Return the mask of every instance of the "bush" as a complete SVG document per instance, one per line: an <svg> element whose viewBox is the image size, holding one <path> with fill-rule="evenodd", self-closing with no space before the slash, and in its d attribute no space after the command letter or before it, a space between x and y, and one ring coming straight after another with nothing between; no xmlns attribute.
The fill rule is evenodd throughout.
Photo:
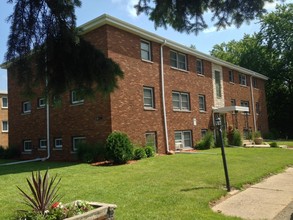
<svg viewBox="0 0 293 220"><path fill-rule="evenodd" d="M140 147L139 148L135 148L134 151L134 158L135 160L139 160L147 157L147 155L144 149Z"/></svg>
<svg viewBox="0 0 293 220"><path fill-rule="evenodd" d="M18 147L14 146L10 146L6 148L5 148L2 146L0 146L0 158L5 159L15 159L19 157L21 153Z"/></svg>
<svg viewBox="0 0 293 220"><path fill-rule="evenodd" d="M222 137L224 146L227 146L228 144L228 140L227 133L226 131L222 131ZM222 144L220 140L219 133L218 131L216 137L215 147L221 147L221 143Z"/></svg>
<svg viewBox="0 0 293 220"><path fill-rule="evenodd" d="M240 130L235 129L233 130L232 143L230 143L234 146L242 146L243 144L241 134L239 131Z"/></svg>
<svg viewBox="0 0 293 220"><path fill-rule="evenodd" d="M108 158L113 160L113 162L119 164L123 164L132 159L133 157L133 146L130 140L126 134L119 132L112 132L108 137L106 141L106 153Z"/></svg>
<svg viewBox="0 0 293 220"><path fill-rule="evenodd" d="M204 137L196 144L195 148L201 150L207 149L211 149L214 145L214 137L212 132L210 131L208 131Z"/></svg>
<svg viewBox="0 0 293 220"><path fill-rule="evenodd" d="M276 142L272 142L271 144L270 142L270 147L274 148L278 148L279 147L277 143Z"/></svg>
<svg viewBox="0 0 293 220"><path fill-rule="evenodd" d="M86 163L90 163L101 160L105 159L105 148L103 144L99 143L95 144L82 143L77 146L77 153L78 157L81 161Z"/></svg>
<svg viewBox="0 0 293 220"><path fill-rule="evenodd" d="M144 149L147 156L148 157L154 157L155 155L155 151L153 147L151 146L146 146L145 149Z"/></svg>

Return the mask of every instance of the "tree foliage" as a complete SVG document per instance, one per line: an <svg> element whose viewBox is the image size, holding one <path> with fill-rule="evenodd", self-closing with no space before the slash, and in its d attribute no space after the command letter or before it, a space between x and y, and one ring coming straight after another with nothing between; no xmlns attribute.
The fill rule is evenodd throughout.
<svg viewBox="0 0 293 220"><path fill-rule="evenodd" d="M261 26L261 30L257 33L251 36L245 35L243 39L239 41L232 41L214 46L211 52L212 55L263 74L269 77L266 87L267 106L268 108L270 129L278 131L280 136L285 137L293 137L292 128L293 118L292 120L291 112L293 112L293 83L293 24L293 3L281 6L277 6L276 11L264 15L260 20Z"/></svg>
<svg viewBox="0 0 293 220"><path fill-rule="evenodd" d="M179 32L196 33L200 32L208 27L204 18L204 13L211 12L212 16L211 20L213 21L215 26L219 29L224 28L233 24L239 27L244 22L248 22L265 13L264 4L268 2L273 2L273 0L259 0L255 1L247 0L229 0L225 1L219 0L202 0L198 1L188 0L153 0L155 1L147 0L139 0L138 4L136 5L137 13L146 13L155 24L155 27L160 27L162 26L166 28L169 25Z"/></svg>
<svg viewBox="0 0 293 220"><path fill-rule="evenodd" d="M6 55L6 60L11 63L11 67L16 70L17 77L20 84L28 91L32 91L34 87L47 82L47 92L52 95L58 95L64 92L69 88L78 88L86 93L92 93L96 91L107 93L112 92L117 85L117 78L124 75L118 64L108 58L101 52L84 39L80 34L81 30L76 29L76 24L75 7L81 6L81 1L77 0L49 1L51 0L9 0L8 2L15 4L13 13L8 19L11 23L11 28L8 40L8 51Z"/></svg>

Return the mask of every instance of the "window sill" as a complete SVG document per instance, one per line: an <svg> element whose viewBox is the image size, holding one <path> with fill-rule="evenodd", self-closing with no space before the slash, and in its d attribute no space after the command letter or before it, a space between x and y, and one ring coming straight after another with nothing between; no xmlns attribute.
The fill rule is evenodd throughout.
<svg viewBox="0 0 293 220"><path fill-rule="evenodd" d="M148 107L144 107L144 110L147 111L157 111L157 109L155 108Z"/></svg>
<svg viewBox="0 0 293 220"><path fill-rule="evenodd" d="M198 73L196 74L200 77L205 77L205 74L203 73Z"/></svg>
<svg viewBox="0 0 293 220"><path fill-rule="evenodd" d="M9 131L2 131L2 133L8 134Z"/></svg>
<svg viewBox="0 0 293 220"><path fill-rule="evenodd" d="M206 114L208 112L205 110L201 110L198 112Z"/></svg>
<svg viewBox="0 0 293 220"><path fill-rule="evenodd" d="M9 108L7 107L1 107L2 110L7 110Z"/></svg>
<svg viewBox="0 0 293 220"><path fill-rule="evenodd" d="M38 151L46 151L48 149L46 148L38 148Z"/></svg>
<svg viewBox="0 0 293 220"><path fill-rule="evenodd" d="M72 151L69 153L73 154L77 154L77 151Z"/></svg>
<svg viewBox="0 0 293 220"><path fill-rule="evenodd" d="M246 85L240 84L241 87L248 88L248 86Z"/></svg>
<svg viewBox="0 0 293 220"><path fill-rule="evenodd" d="M84 104L84 102L78 102L76 103L71 103L70 107L71 106L79 106Z"/></svg>
<svg viewBox="0 0 293 220"><path fill-rule="evenodd" d="M229 84L234 85L235 85L235 82L229 81Z"/></svg>
<svg viewBox="0 0 293 220"><path fill-rule="evenodd" d="M182 69L170 66L172 67L169 68L176 70L186 73L190 73L188 72L190 71Z"/></svg>
<svg viewBox="0 0 293 220"><path fill-rule="evenodd" d="M38 109L45 109L45 106L41 107L40 106L36 108Z"/></svg>
<svg viewBox="0 0 293 220"><path fill-rule="evenodd" d="M62 151L63 150L62 147L58 148L54 147L53 150L54 151Z"/></svg>
<svg viewBox="0 0 293 220"><path fill-rule="evenodd" d="M191 113L191 110L185 110L173 109L174 112L180 112L187 113Z"/></svg>
<svg viewBox="0 0 293 220"><path fill-rule="evenodd" d="M141 59L141 61L152 64L155 63L153 61L144 59Z"/></svg>
<svg viewBox="0 0 293 220"><path fill-rule="evenodd" d="M30 112L22 112L21 115L30 115L32 113Z"/></svg>

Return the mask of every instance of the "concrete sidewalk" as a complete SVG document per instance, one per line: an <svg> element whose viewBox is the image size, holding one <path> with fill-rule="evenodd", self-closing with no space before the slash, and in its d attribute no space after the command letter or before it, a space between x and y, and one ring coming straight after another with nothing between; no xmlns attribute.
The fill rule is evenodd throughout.
<svg viewBox="0 0 293 220"><path fill-rule="evenodd" d="M273 220L293 220L293 167L290 167L284 172L270 177L257 184L251 186L243 191L237 193L233 192L231 196L213 207L212 209L216 212L220 212L228 216L236 216L245 219L258 220L262 219Z"/></svg>

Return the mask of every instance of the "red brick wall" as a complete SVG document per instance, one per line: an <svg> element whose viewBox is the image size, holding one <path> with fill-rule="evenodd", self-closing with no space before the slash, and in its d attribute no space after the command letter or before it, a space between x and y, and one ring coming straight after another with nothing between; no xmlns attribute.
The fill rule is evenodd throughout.
<svg viewBox="0 0 293 220"><path fill-rule="evenodd" d="M2 105L2 97L7 97L7 94L0 94L0 146L5 147L5 149L8 145L8 133L6 132L2 132L2 121L8 121L8 108L3 108Z"/></svg>

